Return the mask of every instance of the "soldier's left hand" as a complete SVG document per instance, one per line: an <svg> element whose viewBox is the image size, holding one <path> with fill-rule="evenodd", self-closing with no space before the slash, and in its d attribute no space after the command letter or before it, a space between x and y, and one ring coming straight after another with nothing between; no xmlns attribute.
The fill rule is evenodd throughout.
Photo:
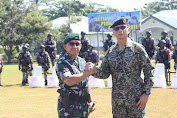
<svg viewBox="0 0 177 118"><path fill-rule="evenodd" d="M89 107L90 105L89 110L90 113L94 111L95 109L95 104L94 106L95 103L93 101L89 103Z"/></svg>
<svg viewBox="0 0 177 118"><path fill-rule="evenodd" d="M137 102L136 106L138 107L138 110L140 110L144 108L145 108L147 101L148 103L149 95L146 95L145 93L139 98L141 99Z"/></svg>

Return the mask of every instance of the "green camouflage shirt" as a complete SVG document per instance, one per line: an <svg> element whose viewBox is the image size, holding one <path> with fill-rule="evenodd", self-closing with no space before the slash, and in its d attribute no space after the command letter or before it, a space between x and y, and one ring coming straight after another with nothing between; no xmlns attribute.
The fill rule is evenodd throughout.
<svg viewBox="0 0 177 118"><path fill-rule="evenodd" d="M122 50L118 44L111 47L107 52L100 67L98 69L97 67L97 72L93 75L94 77L99 78L105 79L109 77L110 73L112 76L112 84L113 82L112 90L112 104L114 110L115 104L120 105L135 105L137 100L138 99L139 99L142 94L143 91L151 91L151 87L153 86L153 72L154 68L151 63L149 58L145 50L142 45L137 43L130 40L127 40L127 42L124 48ZM144 78L145 79L141 78L141 73L143 69L144 74Z"/></svg>
<svg viewBox="0 0 177 118"><path fill-rule="evenodd" d="M61 57L57 64L56 68L57 74L58 78L59 76L60 82L61 82L60 87L62 90L68 92L66 93L71 93L77 96L82 97L88 96L89 92L88 91L88 86L87 82L88 82L87 78L86 78L81 82L75 85L71 86L68 86L65 82L64 84L64 79L69 76L74 74L78 74L84 70L85 66L86 63L84 59L83 59L78 56L78 58L77 59L73 59L67 52L63 57ZM66 116L72 118L78 117L85 118L88 116L88 107L87 102L89 101L81 102L81 100L71 100L70 98L70 107L68 108L67 109L62 106L62 98L63 97L59 96L58 105L58 110L59 116Z"/></svg>

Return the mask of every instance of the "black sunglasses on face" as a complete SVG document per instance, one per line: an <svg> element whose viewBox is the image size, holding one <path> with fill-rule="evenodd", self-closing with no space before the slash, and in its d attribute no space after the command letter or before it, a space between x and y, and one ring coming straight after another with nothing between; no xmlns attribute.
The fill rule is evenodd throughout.
<svg viewBox="0 0 177 118"><path fill-rule="evenodd" d="M119 26L121 27L117 27L113 28L113 30L118 31L119 29L123 30L127 27L125 26Z"/></svg>
<svg viewBox="0 0 177 118"><path fill-rule="evenodd" d="M75 46L73 45L79 46L81 44L79 42L75 43L73 42L69 42L70 47L71 46Z"/></svg>

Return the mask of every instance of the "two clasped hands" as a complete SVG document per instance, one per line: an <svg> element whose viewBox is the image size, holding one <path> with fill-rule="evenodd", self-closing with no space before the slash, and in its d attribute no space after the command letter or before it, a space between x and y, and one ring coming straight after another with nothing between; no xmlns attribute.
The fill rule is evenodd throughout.
<svg viewBox="0 0 177 118"><path fill-rule="evenodd" d="M86 63L85 68L85 72L89 75L94 74L96 71L96 65L91 62L87 62L89 63Z"/></svg>

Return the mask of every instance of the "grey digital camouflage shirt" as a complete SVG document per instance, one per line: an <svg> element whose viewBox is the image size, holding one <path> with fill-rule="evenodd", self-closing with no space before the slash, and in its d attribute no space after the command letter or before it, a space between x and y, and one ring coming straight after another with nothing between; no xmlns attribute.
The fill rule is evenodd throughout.
<svg viewBox="0 0 177 118"><path fill-rule="evenodd" d="M148 91L150 92L153 85L153 74L154 68L151 63L149 58L143 46L142 45L132 41L129 38L124 48L122 50L118 44L111 47L107 52L102 62L101 67L97 68L97 72L93 75L94 77L99 78L105 79L109 77L109 75L112 75L112 84L113 82L112 91L112 105L114 110L115 105L135 105L137 101L140 97L142 95L143 91ZM141 77L141 73L143 69L144 74L144 78Z"/></svg>

